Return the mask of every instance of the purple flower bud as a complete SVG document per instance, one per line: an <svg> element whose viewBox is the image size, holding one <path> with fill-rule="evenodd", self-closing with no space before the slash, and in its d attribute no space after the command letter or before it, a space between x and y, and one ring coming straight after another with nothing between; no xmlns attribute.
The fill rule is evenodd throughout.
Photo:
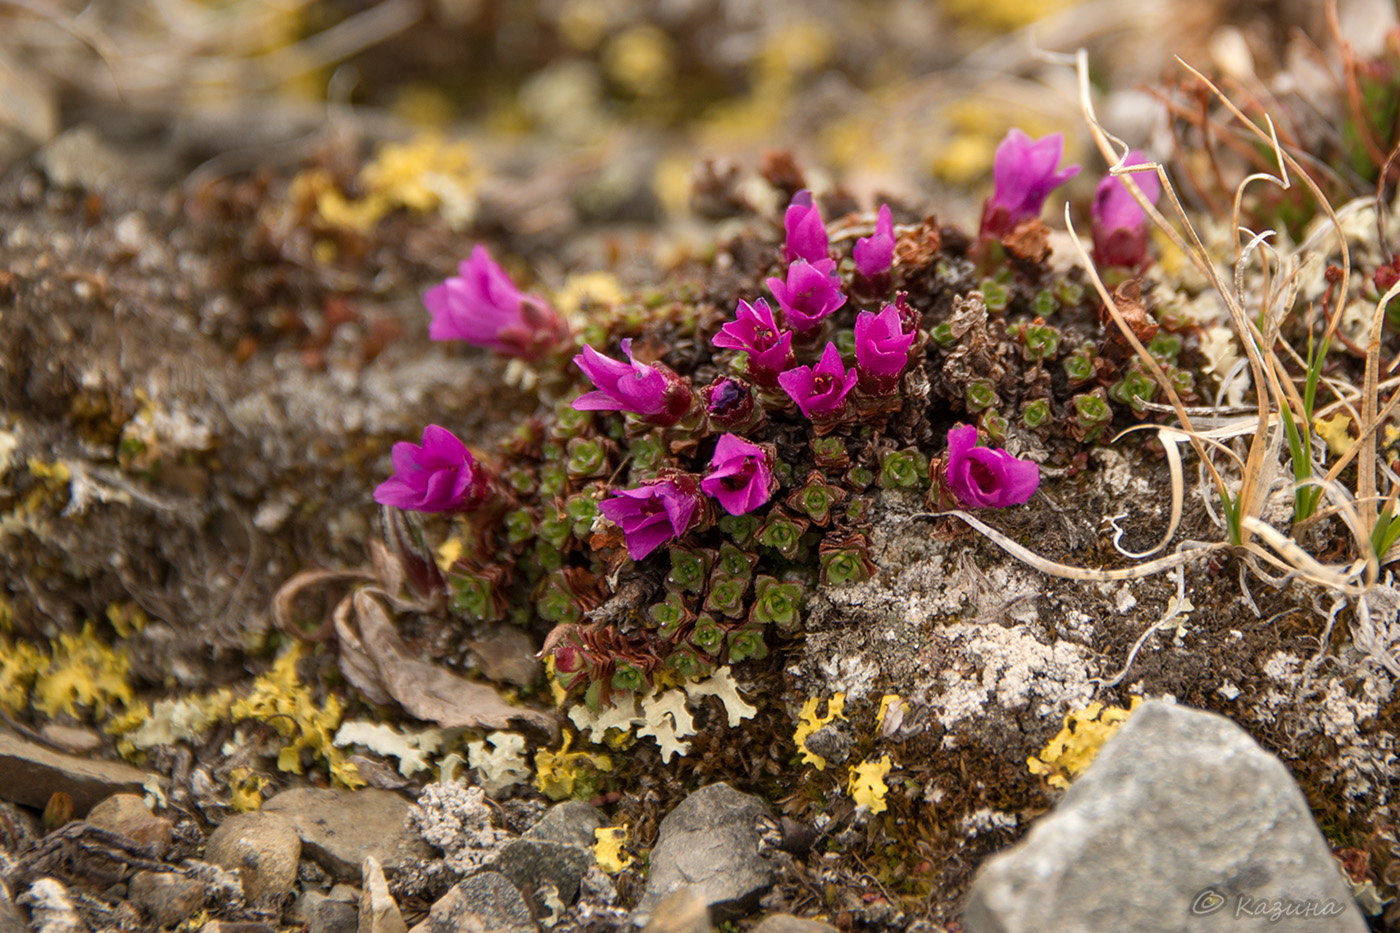
<svg viewBox="0 0 1400 933"><path fill-rule="evenodd" d="M778 379L781 386L809 419L838 414L844 407L846 397L854 387L858 378L855 369L847 370L834 343L828 342L817 365L796 367L779 375Z"/></svg>
<svg viewBox="0 0 1400 933"><path fill-rule="evenodd" d="M747 384L728 377L720 377L703 390L705 396L707 413L712 423L726 429L732 429L749 424L753 419L755 408L753 392Z"/></svg>
<svg viewBox="0 0 1400 933"><path fill-rule="evenodd" d="M1029 500L1039 486L1039 469L1037 464L1015 458L1004 450L975 447L978 433L976 426L968 425L949 430L945 474L949 488L963 506L999 508L1023 503Z"/></svg>
<svg viewBox="0 0 1400 933"><path fill-rule="evenodd" d="M736 314L736 320L727 324L711 339L716 347L740 350L748 353L748 372L760 385L775 386L777 374L789 366L793 358L791 346L793 336L788 332L780 332L768 303L762 297L752 305L741 299Z"/></svg>
<svg viewBox="0 0 1400 933"><path fill-rule="evenodd" d="M1102 267L1112 265L1136 268L1146 259L1147 245L1146 213L1128 191L1121 178L1109 175L1099 182L1092 208L1092 234L1095 262ZM1132 178L1148 201L1155 205L1161 192L1160 181L1155 173L1133 173ZM1125 158L1124 165L1146 164L1147 159L1141 151L1133 150Z"/></svg>
<svg viewBox="0 0 1400 933"><path fill-rule="evenodd" d="M460 340L509 355L535 359L568 338L568 327L543 298L521 293L484 247L478 244L459 267L459 277L452 277L425 292L424 303L431 316L430 337L435 340Z"/></svg>
<svg viewBox="0 0 1400 933"><path fill-rule="evenodd" d="M624 363L602 355L587 345L573 360L598 389L575 399L573 406L577 411L597 410L630 411L655 424L666 426L677 422L690 408L692 396L687 381L663 365L638 363L632 356L631 349L632 339L621 341L621 347L630 362Z"/></svg>
<svg viewBox="0 0 1400 933"><path fill-rule="evenodd" d="M790 264L786 282L776 277L765 280L784 313L785 322L795 331L804 332L817 328L822 320L846 303L846 296L839 290L839 280L835 276L835 263L828 259L813 264L803 259L797 259Z"/></svg>
<svg viewBox="0 0 1400 933"><path fill-rule="evenodd" d="M908 362L908 355L915 336L914 332L904 333L899 310L894 304L886 304L879 314L866 311L860 312L854 327L856 357L861 386L866 391L885 395L894 389Z"/></svg>
<svg viewBox="0 0 1400 933"><path fill-rule="evenodd" d="M1008 233L1021 221L1038 217L1050 191L1074 177L1081 170L1079 165L1070 165L1056 171L1063 151L1063 134L1053 134L1034 141L1019 128L1012 128L997 148L994 161L994 195L985 202L981 226L981 235L1000 237Z"/></svg>
<svg viewBox="0 0 1400 933"><path fill-rule="evenodd" d="M490 491L490 479L460 439L446 429L435 424L424 428L422 445L405 442L394 443L391 454L395 475L376 487L374 501L397 508L423 512L470 511L482 506Z"/></svg>
<svg viewBox="0 0 1400 933"><path fill-rule="evenodd" d="M857 272L863 277L872 279L889 271L893 265L895 242L891 209L883 204L879 210L875 234L870 237L857 239L854 249L854 259Z"/></svg>
<svg viewBox="0 0 1400 933"><path fill-rule="evenodd" d="M711 462L711 469L700 484L704 492L719 501L720 505L731 515L745 514L766 504L777 486L771 467L771 457L767 451L732 434L724 434L718 440Z"/></svg>
<svg viewBox="0 0 1400 933"><path fill-rule="evenodd" d="M796 193L785 213L784 221L787 257L790 262L800 258L812 263L816 263L828 259L829 243L826 229L810 190L804 189Z"/></svg>
<svg viewBox="0 0 1400 933"><path fill-rule="evenodd" d="M599 508L603 515L622 528L629 555L634 561L643 559L662 544L684 535L691 526L701 501L690 480L683 484L675 480L665 480L645 484L637 488L615 491L613 498L600 502Z"/></svg>

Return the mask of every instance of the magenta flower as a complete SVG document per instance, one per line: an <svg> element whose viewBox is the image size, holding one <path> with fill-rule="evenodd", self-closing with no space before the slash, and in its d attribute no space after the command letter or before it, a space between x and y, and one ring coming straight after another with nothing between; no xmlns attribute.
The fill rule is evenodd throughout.
<svg viewBox="0 0 1400 933"><path fill-rule="evenodd" d="M799 258L790 264L786 282L776 277L765 280L784 313L785 322L795 331L804 332L817 328L822 320L846 303L846 296L839 290L839 280L835 276L835 263L828 258L814 264Z"/></svg>
<svg viewBox="0 0 1400 933"><path fill-rule="evenodd" d="M470 511L482 506L490 491L490 480L461 440L443 427L429 424L424 430L421 445L405 442L394 443L391 455L395 475L381 483L374 492L374 501L397 508L423 512Z"/></svg>
<svg viewBox="0 0 1400 933"><path fill-rule="evenodd" d="M855 369L847 370L834 343L828 342L817 365L796 367L779 375L778 380L781 386L809 419L837 414L843 409L846 397L854 387L858 378Z"/></svg>
<svg viewBox="0 0 1400 933"><path fill-rule="evenodd" d="M678 481L666 480L645 484L637 488L615 491L614 497L600 503L599 508L603 515L622 528L629 555L634 561L643 559L661 545L685 534L695 518L700 498L693 488L693 480L689 480L690 490L683 489Z"/></svg>
<svg viewBox="0 0 1400 933"><path fill-rule="evenodd" d="M968 425L952 429L948 434L948 449L945 473L949 489L964 507L997 508L1020 504L1029 500L1038 487L1040 474L1037 464L1015 458L1004 450L976 447L978 432L975 426Z"/></svg>
<svg viewBox="0 0 1400 933"><path fill-rule="evenodd" d="M543 298L522 294L485 248L478 244L459 266L459 277L452 277L425 292L424 303L431 316L430 337L435 340L460 340L508 355L534 359L561 343L568 335L567 325Z"/></svg>
<svg viewBox="0 0 1400 933"><path fill-rule="evenodd" d="M602 355L587 345L573 360L598 389L575 399L573 406L577 411L597 410L630 411L653 423L664 426L674 424L689 410L692 398L691 391L685 380L663 365L638 363L632 356L631 349L632 339L621 340L621 347L630 362L624 363Z"/></svg>
<svg viewBox="0 0 1400 933"><path fill-rule="evenodd" d="M895 241L891 209L886 205L882 205L878 213L875 235L870 237L857 239L854 249L854 259L857 273L866 278L873 279L890 271L894 257Z"/></svg>
<svg viewBox="0 0 1400 933"><path fill-rule="evenodd" d="M719 438L712 458L710 471L701 481L701 487L705 493L716 499L729 514L738 516L747 513L767 503L777 485L771 467L770 455L763 449L732 434L724 434Z"/></svg>
<svg viewBox="0 0 1400 933"><path fill-rule="evenodd" d="M915 337L914 331L904 333L899 309L893 304L886 304L879 315L865 310L860 313L854 326L856 358L861 387L866 391L886 395L894 389L908 362L908 355Z"/></svg>
<svg viewBox="0 0 1400 933"><path fill-rule="evenodd" d="M1147 247L1146 213L1128 191L1121 178L1109 175L1099 182L1092 208L1092 234L1095 262L1102 266L1112 265L1136 268L1146 259ZM1154 172L1133 173L1132 178L1148 201L1155 205L1161 192L1160 180ZM1132 150L1125 158L1124 165L1143 165L1147 160L1142 151Z"/></svg>
<svg viewBox="0 0 1400 933"><path fill-rule="evenodd" d="M812 263L816 263L828 259L829 243L826 229L810 190L804 189L796 193L785 213L784 221L787 258L790 262L800 258Z"/></svg>
<svg viewBox="0 0 1400 933"><path fill-rule="evenodd" d="M768 386L776 385L777 374L787 368L793 360L791 332L780 332L768 303L760 297L753 305L741 300L736 312L736 320L723 326L711 341L717 347L740 350L748 352L748 372L758 383Z"/></svg>
<svg viewBox="0 0 1400 933"><path fill-rule="evenodd" d="M1021 221L1038 217L1050 191L1074 177L1081 170L1079 165L1070 165L1056 171L1063 151L1063 135L1058 133L1033 141L1019 128L1012 128L997 148L994 161L994 194L984 205L981 229L982 235L1000 237L1010 232Z"/></svg>

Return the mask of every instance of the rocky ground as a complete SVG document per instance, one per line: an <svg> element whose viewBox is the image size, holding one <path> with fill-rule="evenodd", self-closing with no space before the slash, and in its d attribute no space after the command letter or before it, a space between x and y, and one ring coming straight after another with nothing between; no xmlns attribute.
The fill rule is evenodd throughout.
<svg viewBox="0 0 1400 933"><path fill-rule="evenodd" d="M429 342L421 296L480 241L585 327L658 306L675 368L698 378L715 364L682 340L685 314L709 320L758 290L781 240L780 207L804 181L818 188L831 227L861 236L878 192L926 254L902 253L905 283L930 326L984 282L965 278L954 229L974 230L991 144L944 100L1012 97L1085 145L1071 78L974 19L934 24L888 11L857 30L844 6L817 20L746 23L733 34L771 53L752 73L710 49L705 8L666 28L681 112L657 109L654 31L555 58L549 50L585 35L606 4L530 24L448 16L448 5L356 58L364 100L309 111L284 95L264 110L102 99L93 56L55 45L25 98L53 108L47 132L16 123L0 203L0 930L596 930L873 929L1104 929L1125 903L1173 930L1209 887L1235 910L1288 897L1330 911L1315 927L1391 929L1400 861L1393 808L1400 597L1387 574L1353 597L1220 546L1219 499L1189 457L1177 544L1203 541L1214 549L1171 570L1128 578L1168 526L1173 476L1159 444L1139 434L1110 445L1012 425L1007 446L1043 463L1041 488L1029 504L976 516L1046 561L1111 571L1105 578L1050 576L958 517L933 514L924 488L877 483L862 527L875 572L863 581L830 586L807 574L801 627L769 637L769 653L590 712L577 693L559 701L536 655L553 626L522 599L498 620L407 597L384 554L411 555L401 523L372 503L393 444L445 423L479 450L505 449L522 420L551 418L570 388L475 349ZM1260 23L1288 21L1285 6L1175 24L1228 76L1243 55L1299 85L1315 80ZM1222 381L1209 290L1163 252L1144 293L1192 305L1178 360L1207 396ZM1124 51L1172 11L1166 3L1098 34L1068 14L1043 26L1090 42L1122 86L1101 96L1103 114L1132 114L1148 64ZM428 74L467 102L470 155L424 140L391 104ZM907 443L936 460L962 407L956 356L933 348ZM1054 232L1048 255L1014 281L1008 317L1030 319L1031 279L1084 281L1065 233ZM1123 357L1091 294L1059 303L1052 324ZM1360 209L1347 227L1361 279L1388 260L1386 215ZM1339 520L1300 538L1321 562L1342 565L1358 556ZM1357 384L1368 333L1350 319L1328 379ZM1068 873L1053 910L1025 906L1026 878ZM452 42L499 38L483 60L443 72ZM881 98L875 49L919 77ZM417 552L439 559L460 526L429 519ZM1322 265L1339 257L1320 248L1301 297L1325 304ZM1147 698L1090 772L1078 774L1136 698ZM1099 168L1068 194L1082 221ZM383 138L408 140L397 169L377 156ZM533 89L492 111L494 84ZM1201 217L1220 192L1203 184L1188 196ZM1289 492L1264 515L1288 531ZM1341 169L1329 194L1369 189ZM1017 363L1001 392L1021 393L1026 360ZM28 33L8 54L32 57L42 45ZM111 34L135 43L137 27L114 18ZM129 55L104 66L129 83ZM1115 427L1140 420L1119 404Z"/></svg>

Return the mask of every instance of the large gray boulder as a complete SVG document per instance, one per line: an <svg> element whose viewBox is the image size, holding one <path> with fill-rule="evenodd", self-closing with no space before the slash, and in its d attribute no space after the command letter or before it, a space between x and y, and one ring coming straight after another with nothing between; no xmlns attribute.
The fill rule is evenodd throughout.
<svg viewBox="0 0 1400 933"><path fill-rule="evenodd" d="M1366 925L1297 785L1283 764L1227 718L1161 701L1150 701L1137 709L1050 814L1038 822L1020 844L984 863L973 883L962 922L968 933L1019 933L1050 930L1066 933L1130 930L1140 933L1280 928L1269 917L1287 919L1310 931L1365 931Z"/></svg>

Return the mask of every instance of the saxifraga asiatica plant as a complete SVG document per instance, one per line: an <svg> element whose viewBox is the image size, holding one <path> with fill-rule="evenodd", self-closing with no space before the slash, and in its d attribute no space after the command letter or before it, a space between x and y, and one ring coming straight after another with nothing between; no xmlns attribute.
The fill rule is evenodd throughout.
<svg viewBox="0 0 1400 933"><path fill-rule="evenodd" d="M922 384L947 349L929 336L938 325L931 296L912 299L899 286L939 257L901 258L893 213L882 205L869 236L845 237L835 247L813 196L800 191L783 217L785 243L766 296L735 295L732 316L690 339L704 347L708 384L697 384L694 361L683 372L668 364L666 344L638 332L634 314L568 321L542 296L522 292L482 247L426 297L434 337L459 340L519 358L555 389L568 384L570 402L526 423L498 451L473 453L444 427L425 433L424 445L395 445L393 476L381 487L396 507L458 514L459 554L445 576L449 587L467 588L446 603L465 618L544 619L555 624L545 643L561 685L585 687L590 704L607 703L614 692L647 689L656 671L703 672L720 663L765 657L775 633L796 634L809 587L860 583L876 572L869 556L872 504L887 494L923 498L929 486L929 453L910 447L927 407L906 397L905 384ZM972 406L952 398L944 425L950 438L959 419L986 425L956 428L963 469L934 484L965 508L1007 507L1026 502L1040 483L1037 465L977 444L1004 434L1021 413L1021 397L1003 385ZM988 200L978 251L985 261L963 285L970 294L1016 232L1035 228L1048 191L1078 170L1059 166L1060 140L1012 133L997 151L995 192ZM1041 315L1083 291L1072 283L1054 283L1041 255L1020 260L1040 267L1034 288L1018 285L1008 269L995 273L1010 308ZM1031 351L1015 357L1037 368L1055 356L1055 330L1036 317ZM663 307L647 331L696 327ZM1047 402L1030 410L1043 430L1056 415ZM938 478L948 458L932 460Z"/></svg>

